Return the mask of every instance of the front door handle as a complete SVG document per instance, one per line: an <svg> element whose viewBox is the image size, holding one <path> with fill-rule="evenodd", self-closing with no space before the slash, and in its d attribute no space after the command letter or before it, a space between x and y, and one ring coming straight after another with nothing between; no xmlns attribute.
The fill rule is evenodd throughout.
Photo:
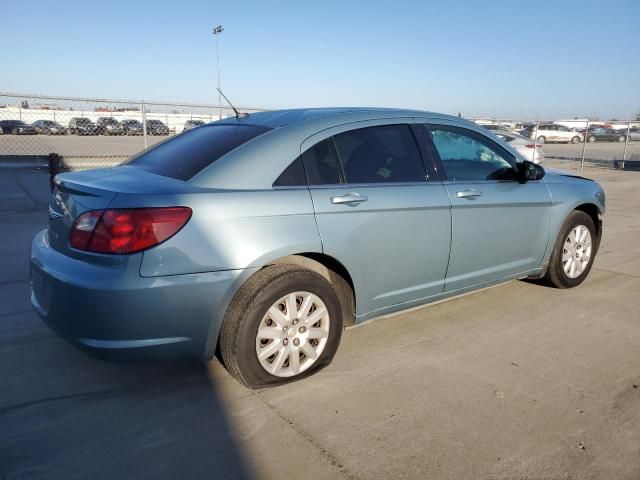
<svg viewBox="0 0 640 480"><path fill-rule="evenodd" d="M367 196L356 193L348 193L344 195L334 196L330 198L332 204L358 204L364 202L368 200Z"/></svg>
<svg viewBox="0 0 640 480"><path fill-rule="evenodd" d="M479 197L482 196L482 192L476 190L470 189L471 190L458 191L456 195L458 199L459 198L463 198L474 199Z"/></svg>

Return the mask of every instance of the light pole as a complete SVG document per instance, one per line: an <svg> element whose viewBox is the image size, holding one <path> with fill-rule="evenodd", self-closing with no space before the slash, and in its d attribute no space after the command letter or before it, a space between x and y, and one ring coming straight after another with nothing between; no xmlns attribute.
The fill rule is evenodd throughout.
<svg viewBox="0 0 640 480"><path fill-rule="evenodd" d="M213 28L212 32L215 37L216 41L216 53L217 75L217 86L219 90L221 88L220 73L220 63L219 58L218 39L219 35L224 31L224 28L220 25ZM219 115L219 119L223 118L222 117L221 102L221 97L219 92L218 97Z"/></svg>

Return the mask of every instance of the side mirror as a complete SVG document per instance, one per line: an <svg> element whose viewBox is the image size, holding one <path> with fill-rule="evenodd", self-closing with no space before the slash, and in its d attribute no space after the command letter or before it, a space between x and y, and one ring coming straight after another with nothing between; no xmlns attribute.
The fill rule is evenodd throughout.
<svg viewBox="0 0 640 480"><path fill-rule="evenodd" d="M522 183L529 181L535 180L539 180L543 178L545 174L543 167L537 164L526 160L518 164L518 180Z"/></svg>

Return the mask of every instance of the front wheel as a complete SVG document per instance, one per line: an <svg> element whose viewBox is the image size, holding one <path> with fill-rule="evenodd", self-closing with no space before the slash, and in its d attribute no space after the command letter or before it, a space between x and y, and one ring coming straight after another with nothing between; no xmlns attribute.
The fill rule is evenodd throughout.
<svg viewBox="0 0 640 480"><path fill-rule="evenodd" d="M618 138L618 142L625 142L625 136L619 136Z"/></svg>
<svg viewBox="0 0 640 480"><path fill-rule="evenodd" d="M595 142L596 141L596 137L595 136L591 136L588 138L588 142L591 143Z"/></svg>
<svg viewBox="0 0 640 480"><path fill-rule="evenodd" d="M537 143L542 144L544 144L546 142L546 138L543 136L539 136L537 140Z"/></svg>
<svg viewBox="0 0 640 480"><path fill-rule="evenodd" d="M597 232L593 219L585 212L574 210L567 218L562 227L551 255L546 277L556 288L570 288L580 285L586 278L593 264L597 249Z"/></svg>
<svg viewBox="0 0 640 480"><path fill-rule="evenodd" d="M577 144L580 143L580 137L576 136L575 136L571 139L571 143L573 144Z"/></svg>
<svg viewBox="0 0 640 480"><path fill-rule="evenodd" d="M260 270L241 287L228 309L220 335L220 351L224 365L235 378L250 388L258 388L278 385L309 376L331 362L340 342L343 326L340 301L333 285L321 275L305 268L293 265L272 265Z"/></svg>

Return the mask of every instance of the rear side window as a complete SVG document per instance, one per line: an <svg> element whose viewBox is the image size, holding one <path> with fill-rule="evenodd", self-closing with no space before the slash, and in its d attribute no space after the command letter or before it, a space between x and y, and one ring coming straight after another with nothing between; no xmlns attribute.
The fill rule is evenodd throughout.
<svg viewBox="0 0 640 480"><path fill-rule="evenodd" d="M426 173L418 147L409 126L405 125L386 125L384 126L363 128L342 133L334 137L335 146L343 169L346 182L353 183L424 182Z"/></svg>
<svg viewBox="0 0 640 480"><path fill-rule="evenodd" d="M306 186L307 182L305 176L305 171L303 166L301 157L299 157L288 166L276 180L273 185L277 187L300 186Z"/></svg>
<svg viewBox="0 0 640 480"><path fill-rule="evenodd" d="M271 129L265 127L248 125L212 125L201 128L193 129L172 138L130 159L125 164L148 172L181 180L188 180L227 153L254 138L266 132Z"/></svg>
<svg viewBox="0 0 640 480"><path fill-rule="evenodd" d="M337 157L331 137L318 143L303 153L302 158L304 163L304 167L309 185L328 185L341 183L339 163Z"/></svg>

